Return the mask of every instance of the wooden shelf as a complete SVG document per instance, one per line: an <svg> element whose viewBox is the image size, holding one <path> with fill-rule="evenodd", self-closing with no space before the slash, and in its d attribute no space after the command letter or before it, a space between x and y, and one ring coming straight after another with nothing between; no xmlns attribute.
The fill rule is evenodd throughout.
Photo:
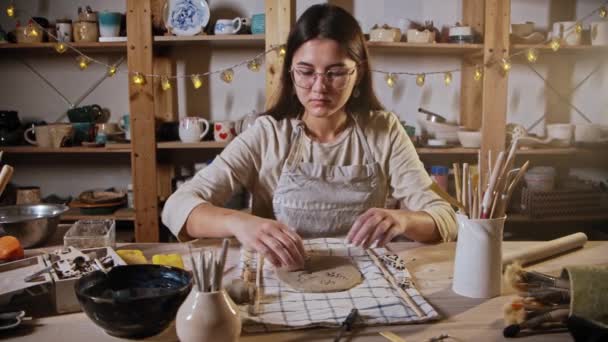
<svg viewBox="0 0 608 342"><path fill-rule="evenodd" d="M195 143L184 143L177 141L173 142L161 142L157 144L157 149L221 149L227 146L229 143L210 141L203 141Z"/></svg>
<svg viewBox="0 0 608 342"><path fill-rule="evenodd" d="M455 154L466 155L470 154L473 155L478 155L478 149L474 148L453 147L443 148L424 147L416 148L417 153L421 155L436 155Z"/></svg>
<svg viewBox="0 0 608 342"><path fill-rule="evenodd" d="M530 222L562 222L566 221L570 222L583 221L608 221L608 212L607 214L593 215L567 216L552 217L542 218L530 218L529 216L522 214L507 214L507 222L523 222L521 223Z"/></svg>
<svg viewBox="0 0 608 342"><path fill-rule="evenodd" d="M265 43L265 34L259 34L253 35L249 34L243 35L207 35L185 36L155 36L154 39L155 46L166 46L189 45L196 45L202 43L206 43L218 45L237 46L258 46L263 47Z"/></svg>
<svg viewBox="0 0 608 342"><path fill-rule="evenodd" d="M116 210L113 214L105 215L84 215L80 213L80 209L76 208L70 208L65 214L61 215L61 221L73 221L85 219L113 219L119 221L135 221L135 213L134 209L128 208L123 208Z"/></svg>
<svg viewBox="0 0 608 342"><path fill-rule="evenodd" d="M533 48L543 53L551 54L552 53L562 54L577 53L608 53L608 46L592 46L588 45L570 46L561 46L557 52L554 52L548 44L513 44L511 48L511 52L514 53Z"/></svg>
<svg viewBox="0 0 608 342"><path fill-rule="evenodd" d="M79 50L86 52L105 51L126 51L127 42L90 42L80 43L70 42L68 44ZM56 43L7 43L3 44L0 44L0 50L7 51L51 51L56 53L55 48ZM73 52L69 47L65 53Z"/></svg>
<svg viewBox="0 0 608 342"><path fill-rule="evenodd" d="M401 52L416 54L430 54L453 55L467 55L477 53L481 53L483 50L483 44L466 44L444 43L418 43L396 42L377 42L368 41L367 45L372 51L378 49L389 49Z"/></svg>
<svg viewBox="0 0 608 342"><path fill-rule="evenodd" d="M42 148L34 146L22 146L0 147L1 150L7 153L39 154L85 154L108 153L131 153L131 144L112 144L104 147L74 147L52 148Z"/></svg>

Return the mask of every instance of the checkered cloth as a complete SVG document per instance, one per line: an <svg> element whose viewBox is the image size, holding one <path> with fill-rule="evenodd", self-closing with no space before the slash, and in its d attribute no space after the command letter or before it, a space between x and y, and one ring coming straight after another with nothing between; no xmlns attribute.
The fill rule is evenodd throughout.
<svg viewBox="0 0 608 342"><path fill-rule="evenodd" d="M250 316L251 305L239 306L243 320L243 332L250 333L282 331L318 327L339 327L353 307L358 309L359 317L355 324L357 326L385 325L415 323L438 319L439 315L429 303L424 299L413 285L408 270L394 258L386 257L382 258L403 289L410 295L424 313L425 317L419 317L398 294L364 250L357 247L347 247L342 240L331 238L305 240L306 249L320 255L329 255L351 257L365 278L362 283L347 291L328 293L303 293L292 289L278 280L270 264L264 263L263 297L260 303L260 311ZM245 253L241 253L240 271L245 267L255 270L255 258L246 261ZM381 256L387 251L381 247L374 250Z"/></svg>

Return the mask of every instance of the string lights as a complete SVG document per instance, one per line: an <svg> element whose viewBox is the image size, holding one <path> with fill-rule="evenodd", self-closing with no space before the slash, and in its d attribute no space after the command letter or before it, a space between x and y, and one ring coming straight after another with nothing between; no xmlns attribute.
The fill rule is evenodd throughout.
<svg viewBox="0 0 608 342"><path fill-rule="evenodd" d="M160 79L160 86L165 91L170 90L172 86L171 79L190 78L192 84L195 89L201 88L203 84L202 78L217 74L222 81L228 84L232 83L235 78L235 69L243 65L253 72L257 72L261 69L262 57L275 51L282 60L286 55L286 45L281 45L273 47L257 55L252 58L223 69L201 73L185 75L168 75L146 74L135 71L119 71L116 65L110 65L86 55L69 42L59 42L54 45L56 52L61 54L70 49L78 54L77 60L78 66L81 70L86 70L91 63L99 64L106 67L108 76L112 76L118 73L126 73L131 77L131 81L137 85L144 85L147 79ZM384 79L389 88L394 88L400 75L415 77L416 85L420 87L424 87L427 75L443 75L444 85L449 86L453 80L453 73L461 72L461 69L439 71L419 72L400 72L377 70L370 71L386 75ZM528 63L534 63L538 60L539 54L538 49L530 48L505 56L497 61L492 59L486 63L474 65L473 79L480 82L483 78L484 67L491 67L497 63L505 75L512 69L511 58L524 53ZM574 23L574 32L580 35L583 31L583 22L596 13L602 18L608 18L607 1L602 6L596 9L586 16ZM26 32L28 36L36 37L45 31L53 40L57 38L32 19ZM547 45L556 53L561 47L561 40L555 37ZM6 15L14 18L17 10L12 0L6 8ZM571 26L563 31L572 30Z"/></svg>

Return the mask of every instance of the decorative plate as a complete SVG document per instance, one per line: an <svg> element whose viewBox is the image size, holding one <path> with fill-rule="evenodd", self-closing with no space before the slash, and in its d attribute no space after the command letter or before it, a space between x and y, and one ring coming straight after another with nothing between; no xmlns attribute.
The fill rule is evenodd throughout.
<svg viewBox="0 0 608 342"><path fill-rule="evenodd" d="M165 24L168 30L174 34L180 36L192 36L198 34L205 28L209 21L210 15L210 11L208 5L205 0L168 0L165 6Z"/></svg>

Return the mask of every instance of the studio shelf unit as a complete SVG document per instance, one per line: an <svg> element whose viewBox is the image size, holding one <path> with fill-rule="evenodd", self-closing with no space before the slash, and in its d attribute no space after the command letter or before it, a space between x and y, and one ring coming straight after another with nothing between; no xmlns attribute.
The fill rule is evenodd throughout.
<svg viewBox="0 0 608 342"><path fill-rule="evenodd" d="M476 65L486 65L511 53L535 47L543 54L556 53L544 45L509 44L509 31L511 20L511 0L462 0L462 24L470 26L483 38L479 44L453 44L439 43L431 44L368 42L368 47L372 53L395 52L406 55L445 56L461 58L460 124L470 129L482 130L482 144L480 149L455 148L417 148L420 158L442 159L448 164L459 159L476 159L481 150L481 172L485 175L488 151L494 155L505 148L506 123L507 119L508 78L497 67L483 66L483 81L474 81ZM134 222L136 242L155 242L159 240L160 203L170 195L174 166L160 155L203 150L213 155L225 147L226 143L206 142L187 144L179 142L157 142L156 123L177 121L176 90L161 91L158 80L151 80L143 85L135 85L129 82L129 111L131 115L132 140L130 144L109 145L103 148L81 148L41 149L33 147L6 147L4 151L17 154L97 154L101 155L130 154L132 181L134 188L135 210L120 210L110 217ZM257 48L261 52L285 43L289 31L295 22L296 0L264 0L266 20L266 34L225 36L203 35L191 37L154 36L152 32L151 0L126 0L127 38L126 42L74 44L84 52L126 52L129 71L147 74L175 74L175 63L166 52L172 49L196 47L210 48L237 47ZM594 155L594 150L574 148L523 150L518 153L521 158L566 158L584 155ZM274 52L266 55L266 104L272 103L274 90L278 81L281 60ZM55 48L52 43L0 45L0 53L53 53ZM608 47L581 46L577 47L562 47L557 53L607 54ZM551 0L550 5L554 9L564 2L569 4L566 9L571 10L574 0ZM568 19L562 11L551 10L552 21ZM353 9L353 1L342 0L329 2ZM63 219L78 219L81 215L71 210ZM525 221L522 216L514 216L513 221Z"/></svg>

